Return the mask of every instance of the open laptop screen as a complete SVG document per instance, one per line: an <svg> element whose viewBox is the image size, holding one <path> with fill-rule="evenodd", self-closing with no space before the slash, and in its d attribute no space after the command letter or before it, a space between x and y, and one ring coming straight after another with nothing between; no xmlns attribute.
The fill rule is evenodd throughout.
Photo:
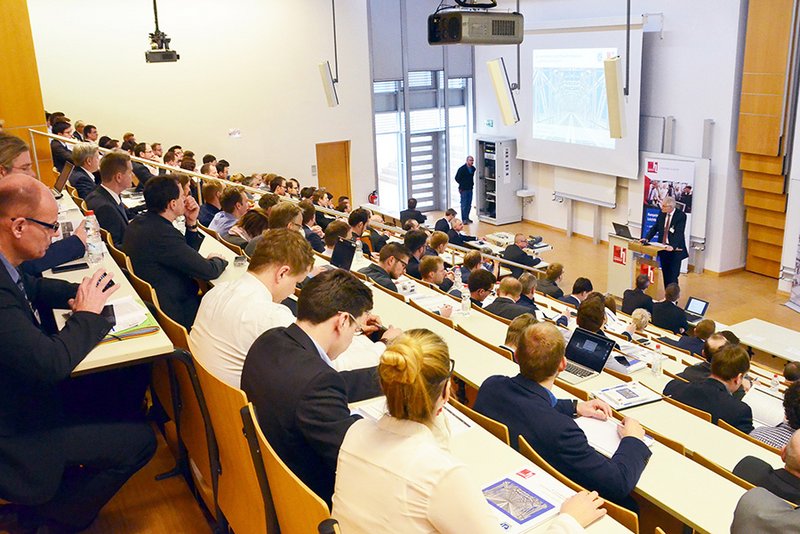
<svg viewBox="0 0 800 534"><path fill-rule="evenodd" d="M694 297L690 297L687 302L685 310L694 314L697 315L703 316L705 313L709 303L706 301L701 300Z"/></svg>
<svg viewBox="0 0 800 534"><path fill-rule="evenodd" d="M330 263L336 267L349 271L351 267L354 258L356 247L355 243L351 241L339 238L341 239L335 244L331 258Z"/></svg>
<svg viewBox="0 0 800 534"><path fill-rule="evenodd" d="M608 358L614 347L614 341L604 337L592 333L581 328L576 328L573 333L566 348L566 358L569 360L584 366L597 372L601 372L605 365Z"/></svg>
<svg viewBox="0 0 800 534"><path fill-rule="evenodd" d="M54 184L53 188L56 192L61 193L71 173L75 166L70 162L66 162L60 174Z"/></svg>

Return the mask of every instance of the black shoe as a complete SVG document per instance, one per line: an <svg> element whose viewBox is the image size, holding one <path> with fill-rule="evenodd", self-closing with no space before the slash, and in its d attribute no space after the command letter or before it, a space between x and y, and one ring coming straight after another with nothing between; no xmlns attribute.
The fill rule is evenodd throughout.
<svg viewBox="0 0 800 534"><path fill-rule="evenodd" d="M466 219L462 222L466 224L470 224L474 222L474 221L470 219Z"/></svg>

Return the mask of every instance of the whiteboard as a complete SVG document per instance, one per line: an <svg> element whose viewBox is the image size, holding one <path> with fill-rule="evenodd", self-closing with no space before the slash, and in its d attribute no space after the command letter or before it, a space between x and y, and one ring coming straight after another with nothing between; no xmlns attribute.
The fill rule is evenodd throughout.
<svg viewBox="0 0 800 534"><path fill-rule="evenodd" d="M690 238L704 242L706 238L706 232L710 167L710 160L708 159L652 152L640 152L640 169L644 169L644 158L657 158L665 160L682 161L689 161L694 162L695 173L694 178L693 196ZM643 191L645 179L628 181L629 189L628 204L629 208L628 225L636 229L640 229L641 225L643 206Z"/></svg>
<svg viewBox="0 0 800 534"><path fill-rule="evenodd" d="M593 204L614 209L616 205L616 190L617 178L613 176L563 167L554 167L554 192L556 196Z"/></svg>

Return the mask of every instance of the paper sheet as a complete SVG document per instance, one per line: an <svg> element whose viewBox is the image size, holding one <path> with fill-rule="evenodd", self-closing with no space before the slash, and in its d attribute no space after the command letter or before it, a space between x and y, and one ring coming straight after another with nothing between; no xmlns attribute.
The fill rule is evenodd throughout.
<svg viewBox="0 0 800 534"><path fill-rule="evenodd" d="M619 446L621 439L618 432L619 423L613 419L602 421L598 419L583 417L578 417L575 421L586 435L590 445L603 455L610 457L614 454ZM649 447L654 441L651 437L645 436L644 442Z"/></svg>
<svg viewBox="0 0 800 534"><path fill-rule="evenodd" d="M134 327L144 322L147 318L147 310L137 302L136 302L132 296L128 296L117 299L113 299L107 303L113 306L116 320L116 324L111 332L117 332Z"/></svg>
<svg viewBox="0 0 800 534"><path fill-rule="evenodd" d="M745 395L742 400L752 408L754 422L757 421L762 426L776 426L784 421L784 411L782 397L779 393L775 394L758 386L753 386Z"/></svg>

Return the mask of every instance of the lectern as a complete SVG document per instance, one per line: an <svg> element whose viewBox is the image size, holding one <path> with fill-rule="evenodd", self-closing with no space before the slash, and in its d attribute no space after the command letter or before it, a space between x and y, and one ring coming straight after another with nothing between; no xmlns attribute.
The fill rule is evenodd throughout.
<svg viewBox="0 0 800 534"><path fill-rule="evenodd" d="M651 284L646 293L655 299L660 299L663 294L663 279L656 255L662 247L652 244L641 244L637 239L630 239L610 232L609 239L608 280L607 291L621 298L625 290L634 287L636 277L640 274L647 274L651 280Z"/></svg>

